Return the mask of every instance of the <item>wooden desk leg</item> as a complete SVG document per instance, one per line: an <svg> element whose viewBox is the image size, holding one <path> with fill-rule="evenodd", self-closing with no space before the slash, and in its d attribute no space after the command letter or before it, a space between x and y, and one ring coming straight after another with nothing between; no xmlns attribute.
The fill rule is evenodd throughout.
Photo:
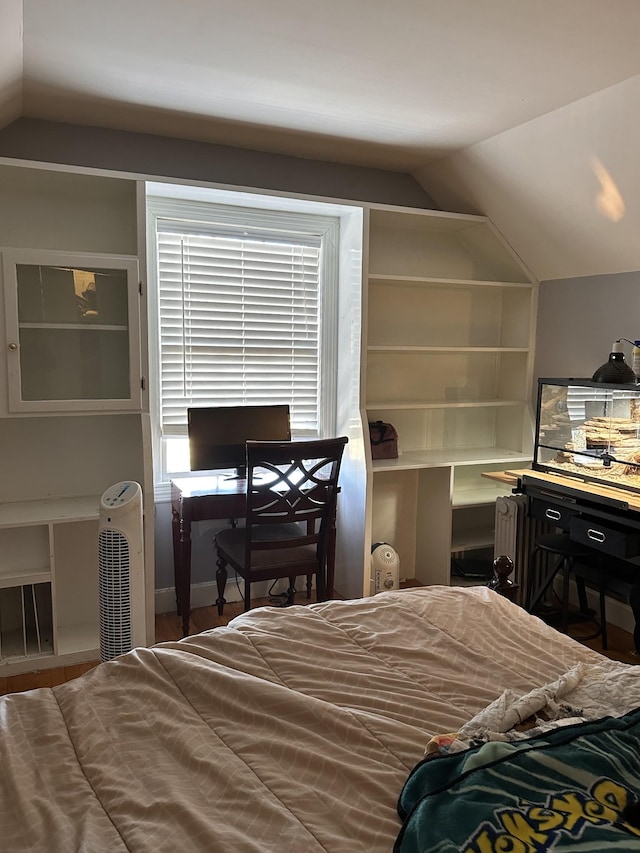
<svg viewBox="0 0 640 853"><path fill-rule="evenodd" d="M218 597L216 601L219 616L223 615L223 609L226 602L224 595L227 579L227 575L228 575L225 562L219 558L217 560L216 582L218 591Z"/></svg>
<svg viewBox="0 0 640 853"><path fill-rule="evenodd" d="M330 600L334 598L335 564L336 534L335 525L331 525L328 534L326 564L326 573L324 578L323 600Z"/></svg>
<svg viewBox="0 0 640 853"><path fill-rule="evenodd" d="M640 580L633 583L630 589L629 596L629 601L635 620L634 631L633 633L635 646L634 651L640 655Z"/></svg>
<svg viewBox="0 0 640 853"><path fill-rule="evenodd" d="M180 529L180 512L174 507L172 507L172 533L173 553L174 575L174 584L176 600L176 612L179 617L182 611L180 596L180 581L181 573L179 567L181 560Z"/></svg>
<svg viewBox="0 0 640 853"><path fill-rule="evenodd" d="M172 506L172 521L174 564L174 572L177 613L181 618L183 636L187 636L189 632L190 620L191 551L191 519L184 511L184 503L182 503L179 510Z"/></svg>

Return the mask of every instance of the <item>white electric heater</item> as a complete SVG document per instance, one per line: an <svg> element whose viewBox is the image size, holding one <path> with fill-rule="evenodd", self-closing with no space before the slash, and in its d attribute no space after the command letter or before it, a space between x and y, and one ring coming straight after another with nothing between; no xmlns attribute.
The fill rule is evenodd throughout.
<svg viewBox="0 0 640 853"><path fill-rule="evenodd" d="M145 625L142 492L140 484L133 481L125 481L114 484L103 493L100 504L98 551L99 573L100 651L102 661L109 660L138 646L145 645Z"/></svg>
<svg viewBox="0 0 640 853"><path fill-rule="evenodd" d="M375 592L397 590L399 587L399 557L396 551L389 543L383 542L373 544L372 549L371 563L372 569L372 576L374 580Z"/></svg>

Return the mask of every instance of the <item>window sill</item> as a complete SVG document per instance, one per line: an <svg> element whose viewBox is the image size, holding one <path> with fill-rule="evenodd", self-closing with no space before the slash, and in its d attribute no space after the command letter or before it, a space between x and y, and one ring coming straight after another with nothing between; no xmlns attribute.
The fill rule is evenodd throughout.
<svg viewBox="0 0 640 853"><path fill-rule="evenodd" d="M156 504L161 503L170 503L171 499L171 483L168 481L156 482L154 485L154 501Z"/></svg>

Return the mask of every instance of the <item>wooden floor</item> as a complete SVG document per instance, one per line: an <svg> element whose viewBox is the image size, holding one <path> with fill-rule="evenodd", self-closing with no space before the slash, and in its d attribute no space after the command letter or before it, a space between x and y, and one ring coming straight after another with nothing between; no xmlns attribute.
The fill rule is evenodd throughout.
<svg viewBox="0 0 640 853"><path fill-rule="evenodd" d="M79 676L98 665L99 660L87 663L36 671L17 676L0 677L0 695L19 692L40 687L50 687L63 683ZM233 618L243 612L243 602L232 602L225 605L223 616L219 616L215 606L192 609L190 631L191 635L214 627L225 625ZM174 613L156 614L156 643L182 639L181 619ZM302 593L296 594L296 604L316 601L314 589L310 600ZM254 600L254 607L265 606L271 603L268 598Z"/></svg>
<svg viewBox="0 0 640 853"><path fill-rule="evenodd" d="M22 675L0 678L0 695L8 693L18 692L38 687L50 687L70 680L80 675L97 665L98 661L77 665L33 672ZM584 642L584 644L612 659L633 664L640 664L640 657L636 656L633 650L633 639L631 634L613 625L608 625L608 650L602 650L600 637ZM191 633L195 634L201 631L227 624L229 620L240 614L243 610L242 602L226 603L224 615L219 617L215 606L196 608L192 611L191 624ZM156 614L156 642L174 641L181 639L181 623L176 613ZM578 640L593 631L593 624L581 623L570 626L570 634ZM270 603L268 599L256 599L254 606L264 606ZM296 598L296 603L307 603L307 598L300 594ZM314 592L310 601L316 600Z"/></svg>
<svg viewBox="0 0 640 853"><path fill-rule="evenodd" d="M244 609L243 602L239 601L225 604L223 616L219 616L215 605L193 609L191 614L190 633L194 634L206 630L228 624L230 620L242 613ZM156 614L156 643L181 639L181 621L175 613ZM315 590L312 590L311 598L307 599L305 593L298 593L295 598L295 604L304 604L316 602ZM252 600L254 607L267 606L271 603L268 598Z"/></svg>
<svg viewBox="0 0 640 853"><path fill-rule="evenodd" d="M593 625L587 624L583 626L575 625L570 628L569 633L577 640L611 659L635 665L640 664L640 658L635 652L632 634L621 629L615 625L607 624L607 631L608 649L603 651L600 636L592 640L580 641L580 631L584 635L592 632Z"/></svg>

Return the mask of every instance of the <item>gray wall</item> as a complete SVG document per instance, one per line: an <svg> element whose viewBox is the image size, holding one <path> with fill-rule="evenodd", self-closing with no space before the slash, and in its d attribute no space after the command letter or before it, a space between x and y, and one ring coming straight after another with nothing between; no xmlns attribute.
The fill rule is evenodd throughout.
<svg viewBox="0 0 640 853"><path fill-rule="evenodd" d="M619 338L640 339L640 271L615 274L545 281L540 284L534 373L535 377L574 378L590 378L598 367L607 360L613 342ZM631 346L625 343L626 360L631 364ZM534 401L537 390L535 383L532 392Z"/></svg>
<svg viewBox="0 0 640 853"><path fill-rule="evenodd" d="M112 170L152 177L175 178L186 181L204 181L250 189L259 189L364 202L374 202L437 209L437 205L413 177L405 173L288 156L153 135L25 118L20 118L0 132L0 156L33 161Z"/></svg>
<svg viewBox="0 0 640 853"><path fill-rule="evenodd" d="M192 583L214 582L216 569L213 542L215 533L229 525L225 520L193 522L191 535L192 549ZM169 500L156 503L155 528L155 589L166 589L174 586L174 574L172 544L171 513L171 505ZM229 571L229 586L235 588L232 571ZM224 596L230 600L229 596Z"/></svg>

